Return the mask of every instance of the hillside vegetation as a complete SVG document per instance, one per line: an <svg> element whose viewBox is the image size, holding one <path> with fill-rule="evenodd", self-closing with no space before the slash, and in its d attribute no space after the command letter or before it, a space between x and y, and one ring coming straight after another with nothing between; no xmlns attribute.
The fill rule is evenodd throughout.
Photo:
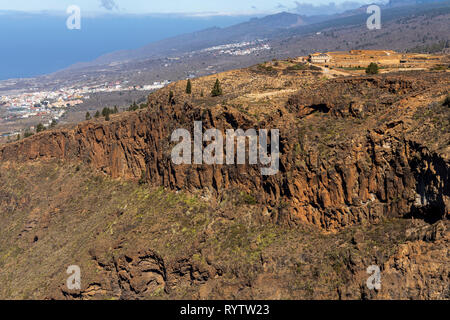
<svg viewBox="0 0 450 320"><path fill-rule="evenodd" d="M334 77L292 59L272 62L191 80L191 94L186 93L186 81L177 82L150 95L146 109L111 115L110 120L94 119L70 127L46 131L0 148L0 266L0 298L128 299L205 299L324 299L449 299L448 217L450 205L449 169L450 111L447 101L450 84L450 74L445 71L404 72L350 77ZM175 165L170 161L171 134L175 128L192 129L193 122L200 119L205 129L214 127L222 131L232 128L278 128L280 132L280 173L263 178L257 165ZM82 289L74 291L65 287L68 265L80 265L82 272ZM366 268L377 264L382 270L382 288L378 291L368 290ZM210 95L218 78L222 95Z"/></svg>

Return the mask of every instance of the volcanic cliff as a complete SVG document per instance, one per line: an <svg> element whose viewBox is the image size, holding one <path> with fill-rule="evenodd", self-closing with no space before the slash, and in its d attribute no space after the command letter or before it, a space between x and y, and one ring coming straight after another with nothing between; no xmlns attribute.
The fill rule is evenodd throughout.
<svg viewBox="0 0 450 320"><path fill-rule="evenodd" d="M57 168L78 164L85 171L103 173L118 181L138 181L148 189L163 188L169 192L198 195L211 205L212 210L228 221L240 221L246 213L255 229L268 225L278 230L319 229L330 237L350 237L354 250L370 250L365 257L346 251L336 258L341 271L335 270L331 287L306 287L306 279L297 290L282 285L292 282L292 267L303 277L314 272L310 255L305 253L302 262L283 261L270 244L264 245L264 232L253 231L259 242L254 248L249 242L249 252L258 253L241 268L255 268L254 273L239 276L240 269L230 270L219 262L213 246L200 245L221 231L213 229L213 218L192 244L188 256L165 257L156 248L145 245L140 249L106 259L99 257L109 250L107 245L89 249L89 254L103 275L103 280L94 280L76 295L62 289L63 297L87 298L94 296L143 297L156 292L183 297L178 290L188 273L188 282L202 288L185 294L189 297L272 297L397 298L448 298L448 233L446 228L450 207L449 157L450 153L450 110L447 97L450 85L450 74L446 72L416 72L328 79L316 70L297 71L277 65L269 68L262 65L192 80L192 94L185 94L186 81L180 81L150 95L146 109L112 116L110 121L95 119L70 127L46 131L24 140L2 146L0 152L3 169L58 162ZM203 129L216 128L223 132L227 129L280 129L280 170L276 175L263 176L257 165L175 165L170 158L174 144L169 138L175 129L184 128L192 132L194 121L202 121ZM386 290L375 296L362 287L366 263L379 263L392 282ZM379 229L392 231L392 243L383 247L381 257L378 248L365 242L371 236L361 236L361 227L369 235ZM3 191L2 201L10 214L22 206L28 206L22 195L13 195L14 184ZM211 97L209 93L218 77L224 92L223 96ZM36 211L30 231L42 222L43 208ZM236 281L232 284L222 279L227 271ZM67 201L68 195L56 201L53 194L48 204ZM281 281L274 289L263 284ZM124 247L117 238L117 242L111 251ZM435 253L432 263L426 257L431 250ZM55 182L60 191L69 186ZM341 240L328 238L338 247ZM410 281L402 285L401 274ZM421 276L413 265L422 266ZM392 228L385 224L397 220ZM126 210L118 208L118 217ZM342 284L338 273L345 275ZM38 239L46 234L41 230ZM228 232L242 232L233 228Z"/></svg>
<svg viewBox="0 0 450 320"><path fill-rule="evenodd" d="M252 193L276 221L293 222L306 221L331 230L366 220L376 220L383 216L400 216L417 214L436 221L446 216L450 209L448 125L448 108L438 105L448 91L449 73L421 75L417 74L337 79L303 86L298 92L289 96L285 105L267 107L263 106L262 117L241 110L232 100L244 93L236 90L237 83L228 84L227 79L236 77L226 73L221 75L223 84L231 93L214 101L210 98L200 101L182 94L181 83L150 95L147 110L115 117L109 122L94 121L82 123L73 129L49 131L17 143L7 145L0 150L0 160L31 160L52 158L80 160L116 178L140 179L142 175L153 185L179 190L206 189L215 195L234 188ZM171 133L178 128L185 128L193 132L194 121L202 121L204 129L215 128L219 129L280 128L280 173L274 176L262 176L257 166L237 165L174 165L171 160ZM427 122L420 116L429 111L441 123ZM169 90L176 92L174 100L169 102Z"/></svg>

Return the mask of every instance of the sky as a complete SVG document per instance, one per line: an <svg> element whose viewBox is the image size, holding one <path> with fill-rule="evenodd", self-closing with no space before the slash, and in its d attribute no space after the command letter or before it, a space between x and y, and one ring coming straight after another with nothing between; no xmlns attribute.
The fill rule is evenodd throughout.
<svg viewBox="0 0 450 320"><path fill-rule="evenodd" d="M82 11L104 13L109 12L127 14L174 13L207 14L207 13L230 14L248 14L271 13L283 11L295 11L311 5L317 6L330 4L332 2L338 6L347 4L352 2L367 3L374 2L374 0L269 0L166 0L69 0L0 0L0 10L35 11L66 11L67 7L71 5L78 5Z"/></svg>
<svg viewBox="0 0 450 320"><path fill-rule="evenodd" d="M56 71L78 62L91 61L103 54L119 50L135 49L156 41L184 33L188 33L213 27L223 27L247 21L252 17L287 11L304 15L331 14L359 7L363 3L388 0L0 0L0 37L2 41L0 53L0 79L31 77ZM65 11L74 4L81 8L81 30L71 30L67 28L66 21L71 15ZM44 14L30 14L31 12Z"/></svg>

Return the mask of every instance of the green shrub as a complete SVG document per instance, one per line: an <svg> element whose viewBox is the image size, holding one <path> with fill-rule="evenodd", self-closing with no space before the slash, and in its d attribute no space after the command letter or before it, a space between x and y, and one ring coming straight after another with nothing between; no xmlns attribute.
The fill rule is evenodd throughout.
<svg viewBox="0 0 450 320"><path fill-rule="evenodd" d="M192 92L192 85L190 79L188 79L186 87L186 94L191 94Z"/></svg>
<svg viewBox="0 0 450 320"><path fill-rule="evenodd" d="M169 93L169 104L173 104L171 105L175 104L174 93L175 92L171 91Z"/></svg>
<svg viewBox="0 0 450 320"><path fill-rule="evenodd" d="M138 182L140 184L138 185L143 185L147 183L146 175L146 171L144 170L141 171L141 176Z"/></svg>
<svg viewBox="0 0 450 320"><path fill-rule="evenodd" d="M24 134L24 138L25 138L29 137L33 135L32 131L31 133L29 129L27 129Z"/></svg>
<svg viewBox="0 0 450 320"><path fill-rule="evenodd" d="M379 68L377 64L372 62L373 63L370 63L368 67L366 69L366 74L372 74L372 75L380 73L379 72Z"/></svg>
<svg viewBox="0 0 450 320"><path fill-rule="evenodd" d="M298 63L300 64L296 64L292 66L287 67L287 70L293 71L296 70L305 70L309 68L306 66L308 65L304 64Z"/></svg>
<svg viewBox="0 0 450 320"><path fill-rule="evenodd" d="M223 93L219 80L220 79L216 79L215 85L214 86L211 92L211 95L212 97L221 96Z"/></svg>
<svg viewBox="0 0 450 320"><path fill-rule="evenodd" d="M45 129L44 125L41 123L39 123L36 128L36 133L38 133L44 131Z"/></svg>

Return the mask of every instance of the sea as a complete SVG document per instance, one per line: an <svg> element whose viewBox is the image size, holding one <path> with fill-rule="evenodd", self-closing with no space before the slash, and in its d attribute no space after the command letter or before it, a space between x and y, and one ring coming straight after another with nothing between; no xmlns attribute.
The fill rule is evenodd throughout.
<svg viewBox="0 0 450 320"><path fill-rule="evenodd" d="M123 15L115 14L81 17L81 29L69 30L65 24L70 15L47 13L31 13L4 11L0 11L0 80L15 78L26 78L51 73L65 68L76 63L91 61L104 54L120 50L135 49L156 41L182 34L201 30L213 27L225 27L246 21L252 17L246 16L217 16L197 17L181 15Z"/></svg>

